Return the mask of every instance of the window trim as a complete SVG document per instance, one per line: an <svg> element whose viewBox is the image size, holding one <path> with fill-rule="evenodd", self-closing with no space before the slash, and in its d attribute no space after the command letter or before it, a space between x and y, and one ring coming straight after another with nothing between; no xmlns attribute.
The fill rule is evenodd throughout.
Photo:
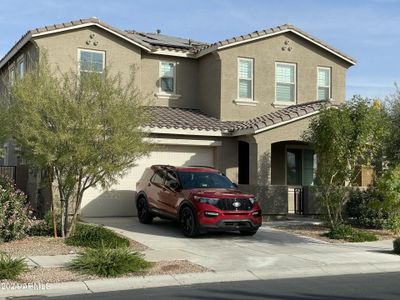
<svg viewBox="0 0 400 300"><path fill-rule="evenodd" d="M158 98L177 99L181 96L176 94L177 88L176 84L177 80L176 76L177 72L176 73L177 66L177 62L175 61L160 60L159 63L159 84L157 96ZM161 77L162 79L161 72L161 68L163 63L171 64L172 63L174 67L173 70L173 90L172 92L168 92L162 91L161 82Z"/></svg>
<svg viewBox="0 0 400 300"><path fill-rule="evenodd" d="M275 96L274 105L285 106L293 105L297 104L297 65L296 63L280 62L276 61L275 64L275 71L274 75L275 85ZM293 66L294 68L294 100L292 101L278 101L277 98L277 85L278 83L276 78L277 68L278 65L284 65Z"/></svg>
<svg viewBox="0 0 400 300"><path fill-rule="evenodd" d="M8 81L11 86L15 81L16 79L17 81L17 76L16 69L17 67L15 62L13 62L13 63L9 65L8 70ZM12 71L14 74L13 79L11 75Z"/></svg>
<svg viewBox="0 0 400 300"><path fill-rule="evenodd" d="M91 73L96 71L91 71L81 70L80 65L81 67L81 52L88 52L99 53L103 54L103 68L101 72L97 72L101 74L104 73L106 61L106 51L102 50L96 50L84 48L78 48L77 51L78 70L78 72L79 76L81 73L82 72Z"/></svg>
<svg viewBox="0 0 400 300"><path fill-rule="evenodd" d="M235 102L240 103L247 103L245 102L252 103L254 100L254 58L238 57L237 60L237 97L235 101ZM245 97L247 98L240 97L240 80L242 79L247 80L251 80L251 97L249 98ZM251 64L251 77L250 79L246 78L241 78L240 75L240 62L243 61L249 61Z"/></svg>
<svg viewBox="0 0 400 300"><path fill-rule="evenodd" d="M332 80L331 71L331 67L318 66L317 68L316 87L316 97L317 101L328 101L332 98L331 93ZM318 77L320 68L321 69L323 69L328 70L329 74L329 86L319 86ZM323 87L324 88L328 87L328 99L319 99L318 97L319 91L319 87Z"/></svg>
<svg viewBox="0 0 400 300"><path fill-rule="evenodd" d="M17 71L17 75L18 79L22 79L24 76L26 72L26 61L25 56L26 55L22 54L18 57L17 61L16 68L18 72ZM20 66L22 62L23 66L23 71L21 74L20 70Z"/></svg>

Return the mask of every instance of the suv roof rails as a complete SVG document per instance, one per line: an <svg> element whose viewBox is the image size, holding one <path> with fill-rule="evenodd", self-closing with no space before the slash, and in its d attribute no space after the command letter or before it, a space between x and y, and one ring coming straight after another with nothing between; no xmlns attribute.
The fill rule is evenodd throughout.
<svg viewBox="0 0 400 300"><path fill-rule="evenodd" d="M215 167L202 165L191 165L187 167L198 168L204 168L217 169Z"/></svg>

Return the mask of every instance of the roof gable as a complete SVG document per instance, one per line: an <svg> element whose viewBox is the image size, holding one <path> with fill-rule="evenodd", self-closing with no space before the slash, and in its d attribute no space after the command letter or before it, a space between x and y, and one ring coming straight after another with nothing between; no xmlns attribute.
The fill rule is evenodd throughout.
<svg viewBox="0 0 400 300"><path fill-rule="evenodd" d="M255 31L246 35L237 36L229 39L222 40L206 46L198 50L197 56L200 57L212 52L236 46L242 44L247 43L277 35L289 32L293 33L327 51L344 60L352 65L356 65L356 60L335 48L316 38L296 27L290 24L285 24L280 26L259 31Z"/></svg>

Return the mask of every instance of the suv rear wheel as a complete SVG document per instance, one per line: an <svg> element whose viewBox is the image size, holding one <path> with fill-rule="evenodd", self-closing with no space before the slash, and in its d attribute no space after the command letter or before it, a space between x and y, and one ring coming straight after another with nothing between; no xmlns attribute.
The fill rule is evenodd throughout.
<svg viewBox="0 0 400 300"><path fill-rule="evenodd" d="M189 207L185 206L182 210L180 214L180 223L182 230L183 234L188 237L194 237L200 234L199 233L199 232L197 224L193 210Z"/></svg>
<svg viewBox="0 0 400 300"><path fill-rule="evenodd" d="M142 197L138 199L137 208L139 222L145 224L150 224L152 221L154 217L151 213L150 213L147 201L145 198Z"/></svg>

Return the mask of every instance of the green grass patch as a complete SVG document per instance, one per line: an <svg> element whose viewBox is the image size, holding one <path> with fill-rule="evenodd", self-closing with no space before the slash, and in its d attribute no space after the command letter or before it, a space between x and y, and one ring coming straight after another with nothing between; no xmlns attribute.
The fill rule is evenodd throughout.
<svg viewBox="0 0 400 300"><path fill-rule="evenodd" d="M84 274L91 275L97 275L103 277L116 277L131 273L141 272L152 266L153 263L146 261L140 253L135 252L131 252L129 248L118 248L112 249L104 247L101 247L96 249L87 249L83 252L78 254L78 256L71 262L70 267L71 270Z"/></svg>
<svg viewBox="0 0 400 300"><path fill-rule="evenodd" d="M102 226L86 224L81 223L77 223L76 228L74 234L69 237L65 241L67 245L79 246L83 247L96 248L114 248L129 247L130 241L126 238L120 236L111 230L106 228Z"/></svg>
<svg viewBox="0 0 400 300"><path fill-rule="evenodd" d="M28 267L24 259L25 258L13 258L9 255L4 253L0 253L0 280L7 279L11 280L15 280L19 275L28 270Z"/></svg>
<svg viewBox="0 0 400 300"><path fill-rule="evenodd" d="M377 241L378 239L379 238L375 235L364 231L357 230L348 225L342 224L343 225L338 225L335 229L331 229L331 230L327 235L329 238L334 239L338 239L345 240L351 242L356 242Z"/></svg>
<svg viewBox="0 0 400 300"><path fill-rule="evenodd" d="M398 238L393 241L394 253L399 254L400 254L400 238Z"/></svg>

